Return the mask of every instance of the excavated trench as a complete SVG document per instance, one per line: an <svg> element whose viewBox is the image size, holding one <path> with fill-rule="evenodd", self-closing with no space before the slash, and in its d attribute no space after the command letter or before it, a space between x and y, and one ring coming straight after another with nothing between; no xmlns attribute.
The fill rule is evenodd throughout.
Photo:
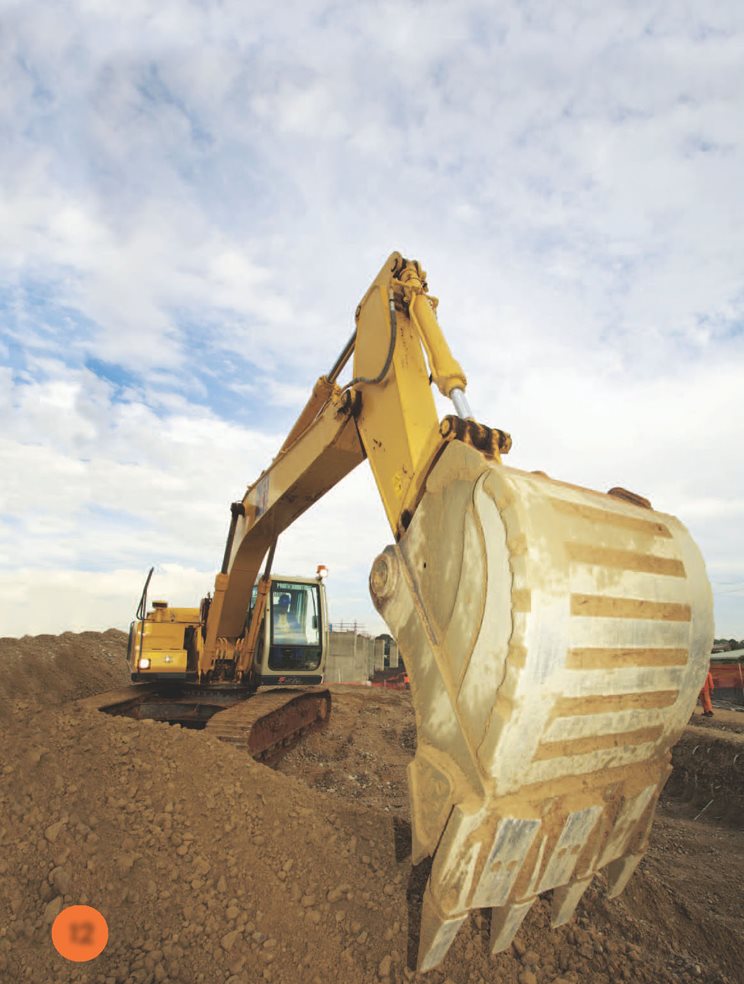
<svg viewBox="0 0 744 984"><path fill-rule="evenodd" d="M695 819L704 815L709 819L720 820L739 828L744 828L744 721L741 726L726 724L719 730L715 723L696 724L688 727L673 750L672 757L673 771L664 790L664 802L673 812Z"/></svg>
<svg viewBox="0 0 744 984"><path fill-rule="evenodd" d="M230 686L206 690L187 684L175 685L140 684L90 697L78 702L83 708L102 712L114 716L181 726L193 730L207 729L211 735L226 743L247 751L254 759L268 765L274 765L305 736L327 724L331 714L331 697L329 691L321 687L296 688L286 687L267 688L252 697Z"/></svg>
<svg viewBox="0 0 744 984"><path fill-rule="evenodd" d="M187 684L178 687L153 684L137 684L125 688L88 697L79 702L82 706L115 716L123 716L138 720L150 720L180 725L187 728L198 730L205 728L213 715L234 706L241 698L229 690L216 690L207 694Z"/></svg>
<svg viewBox="0 0 744 984"><path fill-rule="evenodd" d="M188 683L176 688L155 684L139 684L84 699L79 704L111 715L176 724L195 731L209 728L211 734L249 751L256 760L273 765L311 731L325 725L330 717L331 693L321 688L298 690L283 688L262 691L258 699L250 700L230 687L205 692ZM696 715L672 751L673 770L663 792L663 801L673 813L690 818L702 815L744 828L744 719L744 715L718 709L717 714L725 720L711 721Z"/></svg>
<svg viewBox="0 0 744 984"><path fill-rule="evenodd" d="M319 687L309 691L280 688L262 691L259 700L250 700L230 687L205 692L192 685L137 684L80 700L81 705L110 715L167 723L194 730L209 729L210 733L228 743L244 748L258 761L273 766L312 731L327 724L331 708L330 692ZM696 715L672 751L673 770L663 792L662 800L671 813L694 820L703 815L738 827L744 827L744 723L742 715L718 709L719 720L711 721Z"/></svg>

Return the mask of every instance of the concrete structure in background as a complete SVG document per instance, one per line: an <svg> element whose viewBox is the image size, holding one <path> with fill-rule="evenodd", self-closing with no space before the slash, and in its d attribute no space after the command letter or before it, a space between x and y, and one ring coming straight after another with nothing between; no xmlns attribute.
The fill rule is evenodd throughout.
<svg viewBox="0 0 744 984"><path fill-rule="evenodd" d="M373 671L385 670L385 639L380 637L379 637L374 640L374 662Z"/></svg>
<svg viewBox="0 0 744 984"><path fill-rule="evenodd" d="M375 639L371 638L369 642L367 653L368 657L368 668L367 673L368 679L371 679L375 671Z"/></svg>
<svg viewBox="0 0 744 984"><path fill-rule="evenodd" d="M345 629L340 631L332 630L330 634L330 650L326 666L325 683L362 682L372 679L373 675L389 668L397 668L400 664L397 643L386 634L375 639L362 632L351 629Z"/></svg>
<svg viewBox="0 0 744 984"><path fill-rule="evenodd" d="M394 640L389 643L389 653L388 664L391 669L399 667L399 659L397 643Z"/></svg>
<svg viewBox="0 0 744 984"><path fill-rule="evenodd" d="M329 684L347 682L363 682L369 680L374 670L375 652L375 640L364 634L354 631L330 631L330 650L326 666L325 682Z"/></svg>

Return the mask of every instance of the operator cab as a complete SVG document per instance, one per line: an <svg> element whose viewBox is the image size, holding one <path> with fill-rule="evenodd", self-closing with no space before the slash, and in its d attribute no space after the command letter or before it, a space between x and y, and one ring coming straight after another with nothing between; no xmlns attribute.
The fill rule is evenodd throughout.
<svg viewBox="0 0 744 984"><path fill-rule="evenodd" d="M303 579L272 576L266 613L256 655L256 668L260 685L322 683L328 639L324 585L321 578ZM250 621L258 590L254 586L248 620Z"/></svg>

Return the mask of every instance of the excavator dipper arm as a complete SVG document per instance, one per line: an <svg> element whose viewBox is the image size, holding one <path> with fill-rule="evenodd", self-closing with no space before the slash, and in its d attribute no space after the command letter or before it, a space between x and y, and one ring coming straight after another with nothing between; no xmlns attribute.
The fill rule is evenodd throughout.
<svg viewBox="0 0 744 984"><path fill-rule="evenodd" d="M235 509L238 514L223 571L217 578L203 657L207 664L225 640L237 640L262 556L284 528L367 456L396 541L373 562L370 592L405 657L417 723L417 751L409 770L414 862L434 856L423 904L418 965L424 971L439 965L471 908L491 908L491 949L496 953L508 946L537 895L552 890L553 925L567 921L596 872L605 869L611 896L621 892L645 851L656 802L670 769L670 750L689 717L706 672L713 631L711 594L701 555L682 524L621 489L602 494L503 466L509 436L470 420L464 372L448 352L421 267L395 253L389 259L357 308L354 348L354 379L341 389L335 381L340 365L320 381L279 455ZM443 394L452 398L458 414L438 423L429 375Z"/></svg>

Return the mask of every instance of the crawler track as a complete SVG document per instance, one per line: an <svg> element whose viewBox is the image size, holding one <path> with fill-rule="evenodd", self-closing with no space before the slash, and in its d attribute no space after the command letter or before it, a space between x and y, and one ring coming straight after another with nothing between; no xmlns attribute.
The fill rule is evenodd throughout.
<svg viewBox="0 0 744 984"><path fill-rule="evenodd" d="M273 764L304 735L325 723L329 719L331 710L331 694L326 688L297 689L277 688L260 692L256 696L212 717L207 724L208 733L228 743L245 749L255 758L267 764Z"/></svg>
<svg viewBox="0 0 744 984"><path fill-rule="evenodd" d="M263 690L249 697L243 692L229 687L207 690L192 686L167 687L157 684L138 684L86 698L78 702L82 706L109 714L129 717L139 720L155 720L197 729L207 729L209 734L227 743L244 749L255 759L272 766L306 734L324 725L331 715L331 692L323 687L307 688L274 688Z"/></svg>

